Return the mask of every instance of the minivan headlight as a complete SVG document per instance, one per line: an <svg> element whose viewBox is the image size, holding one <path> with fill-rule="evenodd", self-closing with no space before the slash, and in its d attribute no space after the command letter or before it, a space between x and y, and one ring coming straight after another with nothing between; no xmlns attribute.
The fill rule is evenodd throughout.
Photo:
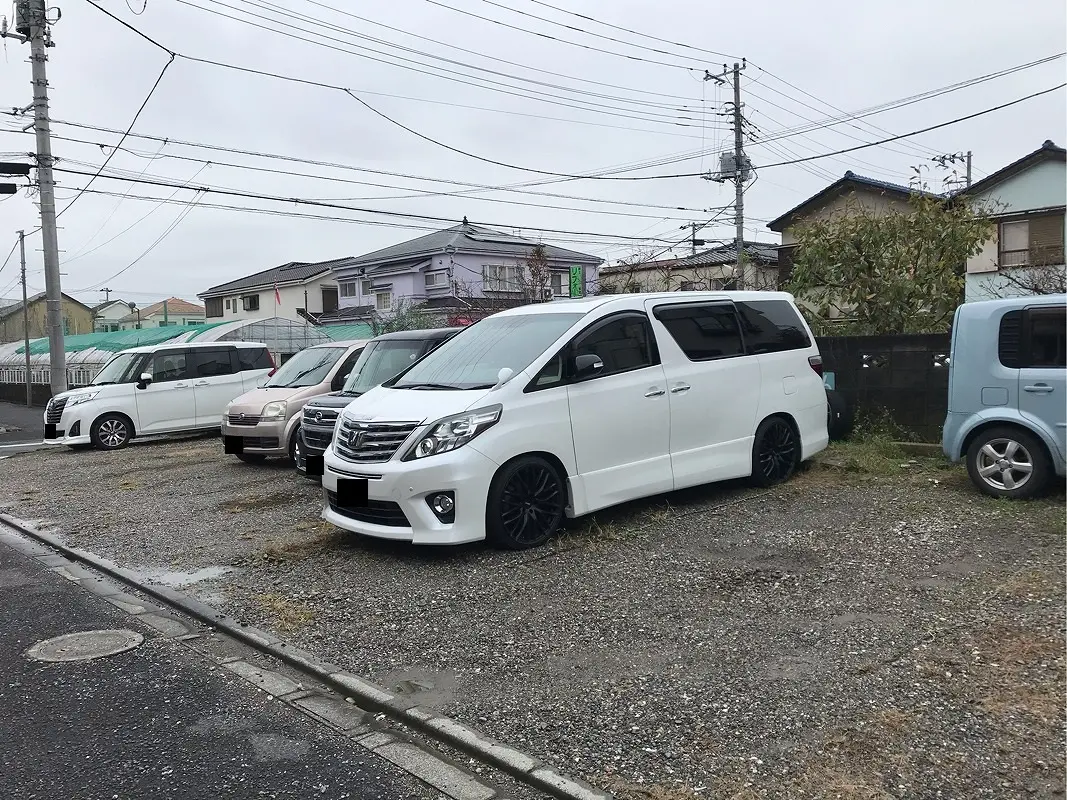
<svg viewBox="0 0 1067 800"><path fill-rule="evenodd" d="M414 460L454 450L464 445L499 421L502 411L502 406L498 405L477 409L441 419L431 425L428 432L422 436L406 454L403 460Z"/></svg>
<svg viewBox="0 0 1067 800"><path fill-rule="evenodd" d="M284 419L286 411L286 401L273 401L265 405L261 412L261 418L265 420L271 420Z"/></svg>
<svg viewBox="0 0 1067 800"><path fill-rule="evenodd" d="M99 394L98 390L71 395L67 400L67 405L70 406L81 404L92 400Z"/></svg>

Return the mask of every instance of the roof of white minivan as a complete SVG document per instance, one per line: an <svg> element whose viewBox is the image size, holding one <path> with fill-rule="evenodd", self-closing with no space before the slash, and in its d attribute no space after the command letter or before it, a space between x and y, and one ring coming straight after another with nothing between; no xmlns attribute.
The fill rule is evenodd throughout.
<svg viewBox="0 0 1067 800"><path fill-rule="evenodd" d="M499 312L495 316L553 313L587 313L601 307L609 306L622 309L629 308L642 309L646 300L668 299L678 302L694 302L704 300L733 300L737 301L772 300L770 299L793 301L793 296L785 292L757 291L681 291L676 292L628 293L555 300L550 302L525 305Z"/></svg>
<svg viewBox="0 0 1067 800"><path fill-rule="evenodd" d="M154 345L129 348L120 352L127 353L153 353L165 350L176 350L210 348L215 348L227 346L233 346L237 348L263 348L267 346L263 343L235 341L214 341L210 342L166 342Z"/></svg>

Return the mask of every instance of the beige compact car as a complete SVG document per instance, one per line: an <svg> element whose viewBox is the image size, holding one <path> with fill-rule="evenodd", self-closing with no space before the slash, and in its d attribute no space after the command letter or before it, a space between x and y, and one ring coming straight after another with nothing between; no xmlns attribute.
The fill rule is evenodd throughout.
<svg viewBox="0 0 1067 800"><path fill-rule="evenodd" d="M258 388L240 395L227 406L222 418L222 432L225 452L249 463L259 462L271 456L294 458L303 406L309 399L342 388L350 371L369 340L356 340L317 345L299 352L270 374Z"/></svg>

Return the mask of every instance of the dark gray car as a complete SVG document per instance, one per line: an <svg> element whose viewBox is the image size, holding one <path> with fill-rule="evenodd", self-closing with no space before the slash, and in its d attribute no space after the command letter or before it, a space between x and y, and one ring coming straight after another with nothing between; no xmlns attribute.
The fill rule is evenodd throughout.
<svg viewBox="0 0 1067 800"><path fill-rule="evenodd" d="M295 456L297 470L310 477L319 478L322 474L322 457L332 440L335 424L342 410L357 397L397 374L463 329L459 327L425 330L416 330L385 334L370 341L354 365L342 390L313 398L304 405Z"/></svg>

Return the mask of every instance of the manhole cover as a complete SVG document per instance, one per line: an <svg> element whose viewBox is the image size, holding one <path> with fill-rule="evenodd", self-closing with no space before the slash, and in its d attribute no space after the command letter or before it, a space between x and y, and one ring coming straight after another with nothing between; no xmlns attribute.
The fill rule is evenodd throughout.
<svg viewBox="0 0 1067 800"><path fill-rule="evenodd" d="M28 656L36 660L48 662L65 662L91 660L116 654L135 648L144 641L144 637L139 633L129 630L100 630L72 633L39 642L27 651Z"/></svg>

